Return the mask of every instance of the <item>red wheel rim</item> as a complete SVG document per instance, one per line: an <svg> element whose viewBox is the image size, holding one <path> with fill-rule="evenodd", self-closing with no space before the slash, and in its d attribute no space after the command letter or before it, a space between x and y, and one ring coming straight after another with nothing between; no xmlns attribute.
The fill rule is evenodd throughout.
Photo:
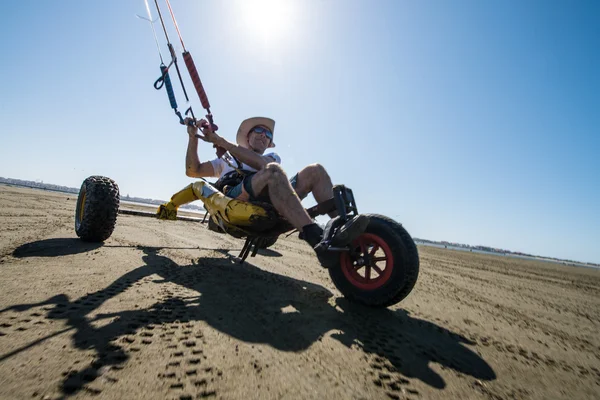
<svg viewBox="0 0 600 400"><path fill-rule="evenodd" d="M359 238L354 241L352 245L357 251L358 255L355 259L347 253L341 254L341 267L345 276L351 284L360 289L367 290L373 290L382 286L390 279L394 265L392 251L383 239L376 235L368 233L364 233ZM360 262L361 258L363 262Z"/></svg>

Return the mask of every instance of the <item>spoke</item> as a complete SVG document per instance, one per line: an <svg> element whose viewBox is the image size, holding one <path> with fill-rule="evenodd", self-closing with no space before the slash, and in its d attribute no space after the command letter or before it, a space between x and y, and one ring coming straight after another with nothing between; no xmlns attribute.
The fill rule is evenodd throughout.
<svg viewBox="0 0 600 400"><path fill-rule="evenodd" d="M369 255L372 257L374 256L376 252L380 247L378 244L374 244L372 249Z"/></svg>
<svg viewBox="0 0 600 400"><path fill-rule="evenodd" d="M354 265L353 267L356 272L360 270L361 268L365 266L366 265Z"/></svg>
<svg viewBox="0 0 600 400"><path fill-rule="evenodd" d="M375 262L382 261L386 261L387 259L388 258L384 256L382 257L376 257L372 259Z"/></svg>
<svg viewBox="0 0 600 400"><path fill-rule="evenodd" d="M371 266L379 275L380 276L382 275L383 271L378 267L374 264L371 265Z"/></svg>
<svg viewBox="0 0 600 400"><path fill-rule="evenodd" d="M367 281L370 280L371 270L371 266L367 266L366 268L366 272L365 277Z"/></svg>
<svg viewBox="0 0 600 400"><path fill-rule="evenodd" d="M364 242L361 242L360 244L361 250L361 254L366 255L368 252L366 246Z"/></svg>

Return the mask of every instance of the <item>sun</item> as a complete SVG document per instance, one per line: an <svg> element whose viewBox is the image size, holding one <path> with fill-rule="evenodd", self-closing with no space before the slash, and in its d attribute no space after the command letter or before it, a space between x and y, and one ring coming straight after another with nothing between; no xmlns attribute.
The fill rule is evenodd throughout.
<svg viewBox="0 0 600 400"><path fill-rule="evenodd" d="M293 2L290 0L245 0L239 3L239 11L244 27L248 34L262 40L263 42L272 44L286 39L290 34L293 27Z"/></svg>

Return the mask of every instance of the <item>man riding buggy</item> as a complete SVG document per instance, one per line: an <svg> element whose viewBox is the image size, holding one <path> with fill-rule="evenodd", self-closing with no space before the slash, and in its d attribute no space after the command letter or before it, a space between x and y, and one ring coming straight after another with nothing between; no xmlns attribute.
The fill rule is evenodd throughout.
<svg viewBox="0 0 600 400"><path fill-rule="evenodd" d="M419 270L419 256L414 241L401 224L381 214L359 214L352 190L343 185L332 185L329 175L320 164L308 165L289 180L279 164L281 158L269 149L274 147L273 139L274 121L268 118L258 117L244 120L238 130L235 145L215 133L211 123L187 119L189 139L186 156L186 174L191 177L220 177L214 185L200 178L174 195L170 201L160 206L156 214L161 219L177 219L177 210L182 205L199 199L210 215L208 229L246 240L239 257L242 263L249 255L255 256L259 249L272 245L280 235L297 229L301 236L314 250L322 266L326 267L333 284L348 300L374 307L386 307L398 303L411 292L417 281ZM111 236L116 226L117 214L132 211L119 209L120 199L119 188L115 181L105 176L90 176L82 183L75 212L75 231L82 240L92 242L103 242ZM197 152L199 139L213 144L217 149L218 158L200 163ZM311 192L318 204L307 209L302 208L300 201ZM312 220L321 214L332 217L323 229Z"/></svg>
<svg viewBox="0 0 600 400"><path fill-rule="evenodd" d="M295 229L314 250L322 266L326 267L334 286L349 300L369 306L385 307L398 303L411 292L417 281L419 269L418 250L410 235L400 223L380 214L359 214L352 190L344 185L333 185L327 171L319 164L311 164L289 179L280 165L281 158L269 149L274 148L273 135L275 123L271 118L256 117L243 120L237 132L236 145L217 135L209 102L190 52L186 50L170 6L169 10L183 48L182 56L208 120L196 121L191 105L184 113L193 117L184 119L178 107L169 76L170 67L175 66L185 97L189 101L178 67L174 48L169 39L157 2L157 8L172 59L166 66L161 55L161 75L154 83L154 89L165 88L172 108L180 123L186 125L189 138L186 155L186 175L193 178L218 177L216 184L202 179L195 181L177 193L154 213L140 213L162 219L177 219L178 207L196 200L201 202L209 215L208 229L246 240L239 255L242 264L249 255L255 256L259 250L274 244L278 237ZM115 228L118 214L141 215L134 210L120 209L120 194L118 184L108 176L94 175L84 180L79 193L75 213L75 232L83 241L102 242L110 238ZM217 148L217 159L201 162L197 155L199 139L212 144ZM318 204L307 209L302 208L301 202L311 192ZM321 215L331 216L324 229L312 220ZM148 21L153 21L148 5Z"/></svg>
<svg viewBox="0 0 600 400"><path fill-rule="evenodd" d="M220 178L216 185L227 197L242 201L270 203L281 216L300 232L300 238L304 239L315 251L322 266L331 267L338 263L339 253L328 251L328 246L323 245L324 230L312 220L301 202L308 194L312 193L318 205L333 198L333 187L331 179L324 167L319 164L313 164L306 167L289 179L280 164L282 159L276 153L268 150L275 147L274 138L275 120L263 117L253 117L242 121L236 135L236 144L231 143L216 133L211 125L205 120L194 121L190 119L185 120L189 137L186 155L186 175L194 178L215 177ZM329 242L333 246L347 246L364 232L369 222L369 216L359 214L348 219L335 233ZM177 209L182 205L198 199L192 184L174 195L169 202L161 205L157 211L158 219L176 219ZM221 156L210 161L200 162L198 155L198 139L214 144L220 153L229 152L233 160ZM328 226L333 224L338 211L330 211Z"/></svg>

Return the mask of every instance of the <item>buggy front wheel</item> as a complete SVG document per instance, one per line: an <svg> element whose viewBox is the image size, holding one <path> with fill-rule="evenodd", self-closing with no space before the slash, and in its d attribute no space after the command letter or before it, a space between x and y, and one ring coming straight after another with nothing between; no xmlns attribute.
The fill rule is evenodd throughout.
<svg viewBox="0 0 600 400"><path fill-rule="evenodd" d="M348 299L368 306L379 307L386 307L397 303L404 299L410 293L417 281L419 269L419 259L416 245L402 225L385 216L370 213L370 221L364 233L351 244L352 252L341 253L339 261L339 265L329 268L330 277L337 288Z"/></svg>

